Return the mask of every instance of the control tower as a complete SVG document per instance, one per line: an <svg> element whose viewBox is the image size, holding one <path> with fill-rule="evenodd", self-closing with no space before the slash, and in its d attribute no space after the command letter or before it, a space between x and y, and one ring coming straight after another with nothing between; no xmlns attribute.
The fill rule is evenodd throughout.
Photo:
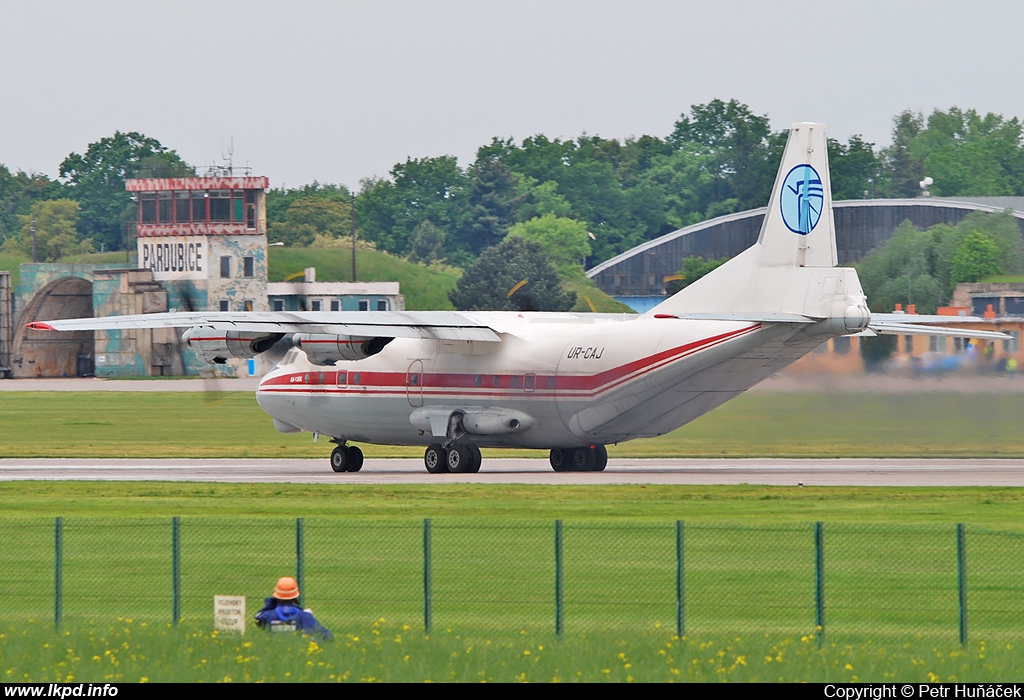
<svg viewBox="0 0 1024 700"><path fill-rule="evenodd" d="M152 270L154 279L167 286L169 306L178 310L267 311L267 246L265 196L269 183L266 177L219 177L128 179L125 188L134 194L138 205L137 228L138 267Z"/></svg>

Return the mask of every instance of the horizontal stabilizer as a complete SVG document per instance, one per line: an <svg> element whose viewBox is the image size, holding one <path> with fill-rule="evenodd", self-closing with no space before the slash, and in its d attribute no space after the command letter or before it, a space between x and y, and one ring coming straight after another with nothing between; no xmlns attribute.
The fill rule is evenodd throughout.
<svg viewBox="0 0 1024 700"><path fill-rule="evenodd" d="M895 323L930 324L969 323L990 323L991 321L982 318L971 316L930 315L920 314L891 313L871 313L871 322Z"/></svg>
<svg viewBox="0 0 1024 700"><path fill-rule="evenodd" d="M920 335L954 337L991 340L1002 340L1011 338L1009 334L991 331L974 330L967 328L955 328L930 325L917 325L910 323L898 323L876 322L872 321L868 326L868 330L878 334L889 335ZM876 318L873 314L872 319Z"/></svg>

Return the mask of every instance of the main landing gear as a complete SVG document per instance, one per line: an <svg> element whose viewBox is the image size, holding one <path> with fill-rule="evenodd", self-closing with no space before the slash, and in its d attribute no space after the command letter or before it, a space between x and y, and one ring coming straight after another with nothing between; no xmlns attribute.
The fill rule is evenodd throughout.
<svg viewBox="0 0 1024 700"><path fill-rule="evenodd" d="M358 447L346 445L344 442L339 442L331 454L330 460L331 466L334 472L358 472L361 468L363 464L363 453Z"/></svg>
<svg viewBox="0 0 1024 700"><path fill-rule="evenodd" d="M427 447L424 457L424 463L428 472L432 474L451 473L476 473L480 470L482 459L479 447L468 439L463 423L463 412L455 411L449 416L445 443L432 443Z"/></svg>
<svg viewBox="0 0 1024 700"><path fill-rule="evenodd" d="M478 473L482 460L480 449L474 444L470 442L460 443L456 442L446 448L439 443L434 443L427 447L424 457L424 461L427 471L432 474L451 473Z"/></svg>
<svg viewBox="0 0 1024 700"><path fill-rule="evenodd" d="M604 470L607 464L608 455L605 446L600 444L593 444L587 446L561 449L557 448L550 450L549 461L555 472L599 472Z"/></svg>

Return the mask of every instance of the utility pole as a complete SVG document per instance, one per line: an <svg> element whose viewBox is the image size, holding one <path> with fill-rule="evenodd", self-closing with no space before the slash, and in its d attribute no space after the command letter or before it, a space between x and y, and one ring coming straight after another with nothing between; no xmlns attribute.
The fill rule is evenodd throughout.
<svg viewBox="0 0 1024 700"><path fill-rule="evenodd" d="M36 223L34 217L30 224L30 230L32 237L32 259L33 263L37 262L36 249Z"/></svg>
<svg viewBox="0 0 1024 700"><path fill-rule="evenodd" d="M350 210L350 227L352 242L352 282L357 282L356 252L357 250L357 236L355 224L355 196L353 192L350 192L351 207Z"/></svg>

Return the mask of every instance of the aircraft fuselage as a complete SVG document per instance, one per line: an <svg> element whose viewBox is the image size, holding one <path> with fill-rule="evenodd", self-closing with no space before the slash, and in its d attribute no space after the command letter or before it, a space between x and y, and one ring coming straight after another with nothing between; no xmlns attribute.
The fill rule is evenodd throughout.
<svg viewBox="0 0 1024 700"><path fill-rule="evenodd" d="M501 342L459 341L397 338L376 355L359 361L338 361L332 366L313 366L302 352L294 349L261 383L256 396L262 408L284 426L358 442L425 446L443 437L443 417L456 410L480 414L476 424L466 423L471 441L483 447L566 448L590 442L607 444L666 433L713 409L803 355L823 340L798 336L795 328L785 324L645 318L625 316L482 313L474 315L503 328Z"/></svg>

